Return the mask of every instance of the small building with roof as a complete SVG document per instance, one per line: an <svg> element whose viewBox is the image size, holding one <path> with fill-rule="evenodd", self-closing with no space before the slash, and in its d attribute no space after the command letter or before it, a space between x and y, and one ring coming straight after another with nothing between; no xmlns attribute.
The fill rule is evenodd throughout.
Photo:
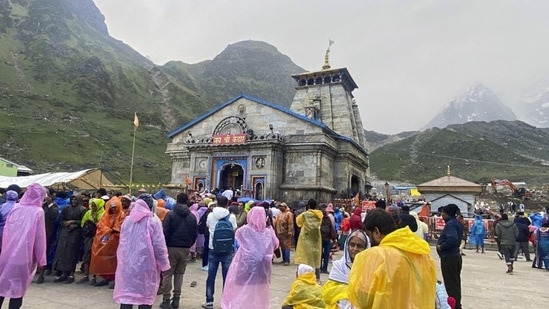
<svg viewBox="0 0 549 309"><path fill-rule="evenodd" d="M328 48L322 70L297 74L292 77L297 83L295 96L289 108L245 94L240 95L218 106L167 135L171 140L166 151L172 161L171 183L188 185L190 189L200 191L217 188L221 190L230 188L241 190L243 195L257 200L274 199L290 201L314 198L320 201L329 201L338 193L353 196L357 193L365 193L369 163L361 117L352 93L357 86L346 68L332 69L329 63L329 52Z"/></svg>
<svg viewBox="0 0 549 309"><path fill-rule="evenodd" d="M3 158L0 158L0 176L16 177L17 176L27 176L32 174L33 170L23 165L18 164Z"/></svg>
<svg viewBox="0 0 549 309"><path fill-rule="evenodd" d="M482 193L482 186L478 184L453 176L451 176L449 166L447 175L416 186L424 197L426 202L429 202L431 206L431 212L437 212L439 208L449 204L455 204L459 207L461 214L465 217L472 217L474 214L474 207L477 197Z"/></svg>

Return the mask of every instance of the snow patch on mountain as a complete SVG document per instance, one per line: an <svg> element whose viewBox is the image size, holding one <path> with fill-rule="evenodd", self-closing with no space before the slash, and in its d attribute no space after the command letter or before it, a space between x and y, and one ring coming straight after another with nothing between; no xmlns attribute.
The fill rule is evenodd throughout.
<svg viewBox="0 0 549 309"><path fill-rule="evenodd" d="M440 113L433 118L423 129L434 127L444 128L451 124L459 124L474 121L515 120L517 119L514 113L506 106L500 100L489 88L479 83L472 86L466 91L458 96Z"/></svg>

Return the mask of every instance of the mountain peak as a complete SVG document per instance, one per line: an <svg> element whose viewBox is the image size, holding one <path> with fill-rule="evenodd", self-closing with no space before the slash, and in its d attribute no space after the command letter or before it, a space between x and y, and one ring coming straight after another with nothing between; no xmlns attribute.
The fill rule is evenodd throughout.
<svg viewBox="0 0 549 309"><path fill-rule="evenodd" d="M424 128L436 127L443 128L451 124L458 124L473 121L515 120L516 116L508 107L504 105L494 92L481 83L476 83L463 93L459 95L439 114L432 119Z"/></svg>
<svg viewBox="0 0 549 309"><path fill-rule="evenodd" d="M544 76L538 80L527 89L519 99L520 109L517 111L520 115L528 123L538 127L549 127L549 74Z"/></svg>

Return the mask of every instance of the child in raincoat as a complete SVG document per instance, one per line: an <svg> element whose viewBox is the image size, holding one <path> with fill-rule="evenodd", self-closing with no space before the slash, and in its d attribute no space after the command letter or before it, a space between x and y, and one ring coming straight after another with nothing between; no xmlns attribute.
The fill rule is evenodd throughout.
<svg viewBox="0 0 549 309"><path fill-rule="evenodd" d="M322 298L322 288L316 281L314 270L311 266L303 264L299 264L296 275L296 279L292 285L288 295L282 306L283 309L325 309L325 304Z"/></svg>
<svg viewBox="0 0 549 309"><path fill-rule="evenodd" d="M269 291L271 278L273 251L278 247L279 242L272 227L267 227L266 220L266 213L264 208L255 206L251 209L247 215L247 224L236 230L235 238L240 246L229 268L225 285L222 296L221 305L222 309L238 309L242 308L269 309Z"/></svg>
<svg viewBox="0 0 549 309"><path fill-rule="evenodd" d="M135 202L128 218L125 219L121 227L119 244L117 252L116 284L114 288L113 298L115 302L121 304L120 309L128 309L135 305L140 305L140 308L152 308L160 283L160 272L170 269L167 249L160 220L154 216L152 211L145 201L140 199Z"/></svg>

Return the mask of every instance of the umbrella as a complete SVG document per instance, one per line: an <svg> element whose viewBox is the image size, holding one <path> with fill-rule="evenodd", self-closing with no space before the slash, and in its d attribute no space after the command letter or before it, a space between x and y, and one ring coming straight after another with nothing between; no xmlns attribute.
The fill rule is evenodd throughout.
<svg viewBox="0 0 549 309"><path fill-rule="evenodd" d="M237 199L237 202L247 203L248 201L253 200L251 197L241 197Z"/></svg>

